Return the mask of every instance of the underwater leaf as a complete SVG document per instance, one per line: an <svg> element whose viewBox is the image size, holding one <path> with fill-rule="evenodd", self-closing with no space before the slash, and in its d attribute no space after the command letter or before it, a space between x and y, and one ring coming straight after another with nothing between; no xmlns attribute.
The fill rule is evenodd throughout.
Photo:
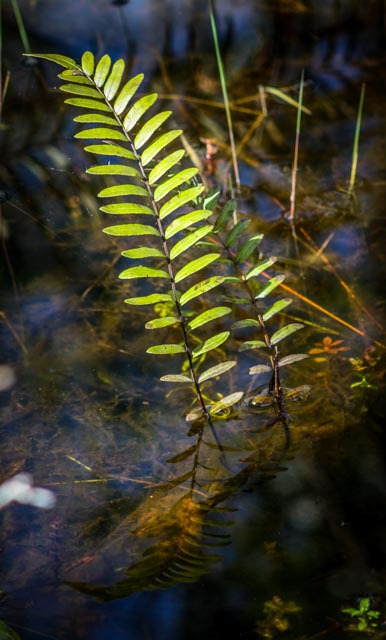
<svg viewBox="0 0 386 640"><path fill-rule="evenodd" d="M155 293L145 296L136 297L123 300L125 303L130 305L137 306L153 305L161 302L171 302L170 294Z"/></svg>
<svg viewBox="0 0 386 640"><path fill-rule="evenodd" d="M274 345L293 333L303 328L305 326L300 323L292 323L283 327L274 333L271 337L271 344Z"/></svg>
<svg viewBox="0 0 386 640"><path fill-rule="evenodd" d="M155 248L149 247L139 247L122 251L121 255L128 258L137 259L157 257L165 258L164 253L160 250Z"/></svg>
<svg viewBox="0 0 386 640"><path fill-rule="evenodd" d="M160 218L163 219L172 212L191 201L194 200L204 191L205 187L203 186L196 186L182 191L173 197L162 206L160 210ZM212 212L205 210L207 214L205 217L209 217Z"/></svg>
<svg viewBox="0 0 386 640"><path fill-rule="evenodd" d="M91 76L93 73L95 65L94 55L89 51L85 51L82 56L81 63L82 68L86 75L87 75Z"/></svg>
<svg viewBox="0 0 386 640"><path fill-rule="evenodd" d="M148 191L142 187L137 185L125 184L119 184L121 185L116 185L104 189L98 193L98 197L116 197L130 195L141 196L148 197Z"/></svg>
<svg viewBox="0 0 386 640"><path fill-rule="evenodd" d="M125 110L129 102L134 95L138 89L144 78L144 74L138 74L129 80L123 87L119 93L115 101L114 106L114 111L119 115Z"/></svg>
<svg viewBox="0 0 386 640"><path fill-rule="evenodd" d="M161 345L155 345L147 349L146 352L152 354L163 355L167 355L179 353L185 353L185 349L182 345L176 344L165 344Z"/></svg>
<svg viewBox="0 0 386 640"><path fill-rule="evenodd" d="M149 267L145 266L134 266L136 267L131 267L121 272L118 276L121 279L144 278L162 278L169 279L169 275L166 271L159 269Z"/></svg>
<svg viewBox="0 0 386 640"><path fill-rule="evenodd" d="M241 262L247 260L251 255L255 249L260 243L264 236L263 234L257 234L246 240L238 250L236 254L236 258L237 262Z"/></svg>
<svg viewBox="0 0 386 640"><path fill-rule="evenodd" d="M105 95L107 100L110 101L114 98L119 88L122 78L125 66L124 59L119 59L114 63L109 76L105 84L103 91Z"/></svg>
<svg viewBox="0 0 386 640"><path fill-rule="evenodd" d="M235 225L227 235L225 241L226 247L230 247L237 242L237 241L241 236L246 228L252 223L249 219L245 220L238 221Z"/></svg>
<svg viewBox="0 0 386 640"><path fill-rule="evenodd" d="M259 328L261 327L260 323L256 320L252 318L247 318L236 322L232 325L232 329L242 329L248 327Z"/></svg>
<svg viewBox="0 0 386 640"><path fill-rule="evenodd" d="M262 373L272 373L272 367L269 365L258 365L251 367L249 370L249 374L252 375L258 375Z"/></svg>
<svg viewBox="0 0 386 640"><path fill-rule="evenodd" d="M144 96L135 102L125 117L123 123L124 129L128 132L130 132L142 116L154 103L159 96L155 93Z"/></svg>
<svg viewBox="0 0 386 640"><path fill-rule="evenodd" d="M161 112L154 116L144 125L142 127L136 135L134 139L134 147L137 149L141 148L157 130L169 117L172 113L172 111L165 111Z"/></svg>
<svg viewBox="0 0 386 640"><path fill-rule="evenodd" d="M92 87L87 85L76 83L71 83L65 84L59 87L60 91L73 94L80 96L84 96L92 98L100 99L101 97L99 91Z"/></svg>
<svg viewBox="0 0 386 640"><path fill-rule="evenodd" d="M196 444L190 447L186 450L181 453L174 456L166 461L168 463L176 463L184 460L194 454L197 448Z"/></svg>
<svg viewBox="0 0 386 640"><path fill-rule="evenodd" d="M159 328L163 328L180 322L180 320L176 317L160 317L162 318L157 318L153 320L149 321L145 324L145 328L151 330Z"/></svg>
<svg viewBox="0 0 386 640"><path fill-rule="evenodd" d="M228 371L238 363L235 361L225 361L208 369L199 375L198 382L201 383L207 380L212 378L217 377Z"/></svg>
<svg viewBox="0 0 386 640"><path fill-rule="evenodd" d="M180 149L168 155L155 165L148 175L149 184L151 185L154 184L167 172L180 161L185 154L185 149Z"/></svg>
<svg viewBox="0 0 386 640"><path fill-rule="evenodd" d="M118 122L114 118L102 114L94 113L89 113L74 117L73 119L75 122L95 124L105 124L116 127L120 126ZM126 138L125 136L125 141L127 141ZM109 133L110 136L110 130Z"/></svg>
<svg viewBox="0 0 386 640"><path fill-rule="evenodd" d="M72 69L79 70L79 66L77 64L75 60L66 56L57 54L33 54L23 53L24 56L29 57L45 59L54 62L59 65L68 69Z"/></svg>
<svg viewBox="0 0 386 640"><path fill-rule="evenodd" d="M244 394L241 390L240 392L235 392L223 398L212 406L210 410L210 414L214 415L229 407L233 406L240 401ZM222 526L226 525L228 521L208 521L206 518L205 525ZM231 521L230 524L234 524Z"/></svg>
<svg viewBox="0 0 386 640"><path fill-rule="evenodd" d="M69 98L65 100L65 103L76 107L85 108L92 110L97 110L101 111L110 112L108 105L101 101L98 101L86 98Z"/></svg>
<svg viewBox="0 0 386 640"><path fill-rule="evenodd" d="M285 279L285 275L279 275L272 278L270 279L269 284L258 293L255 297L256 300L261 299L265 297L278 286L282 283L281 282Z"/></svg>
<svg viewBox="0 0 386 640"><path fill-rule="evenodd" d="M271 257L266 260L260 263L251 269L245 276L246 280L249 280L250 278L258 275L264 271L275 263L277 259L277 257Z"/></svg>
<svg viewBox="0 0 386 640"><path fill-rule="evenodd" d="M185 265L176 273L174 279L176 283L180 282L187 277L196 273L210 264L216 260L221 254L216 253L212 253L201 256Z"/></svg>
<svg viewBox="0 0 386 640"><path fill-rule="evenodd" d="M191 331L211 321L224 316L230 313L231 309L228 307L222 306L218 306L210 309L201 313L193 319L188 323L187 328Z"/></svg>
<svg viewBox="0 0 386 640"><path fill-rule="evenodd" d="M122 157L133 160L135 159L135 154L130 150L115 144L100 144L90 145L85 147L85 151L96 154L104 155L109 156L113 156Z"/></svg>
<svg viewBox="0 0 386 640"><path fill-rule="evenodd" d="M105 54L99 61L96 68L94 76L94 80L96 85L100 88L102 87L109 73L111 65L111 59L109 55Z"/></svg>
<svg viewBox="0 0 386 640"><path fill-rule="evenodd" d="M187 168L189 169L184 169L178 172L164 182L155 189L154 194L154 198L156 202L157 202L167 195L168 193L182 184L189 181L192 178L198 173L198 168Z"/></svg>
<svg viewBox="0 0 386 640"><path fill-rule="evenodd" d="M210 210L197 210L181 216L172 221L168 226L165 231L165 238L168 239L180 231L181 231L206 218L211 215Z"/></svg>
<svg viewBox="0 0 386 640"><path fill-rule="evenodd" d="M97 165L90 167L86 169L86 173L97 175L115 175L139 177L140 176L139 171L135 168L127 165L110 164L106 165Z"/></svg>
<svg viewBox="0 0 386 640"><path fill-rule="evenodd" d="M263 315L263 320L266 321L276 314L283 310L285 308L292 303L292 299L282 299L277 301L268 309L267 309Z"/></svg>
<svg viewBox="0 0 386 640"><path fill-rule="evenodd" d="M266 343L262 341L258 340L255 340L251 341L247 341L242 344L239 348L240 352L251 349L259 349L257 348L267 347Z"/></svg>
<svg viewBox="0 0 386 640"><path fill-rule="evenodd" d="M192 354L193 358L196 358L201 355L217 348L227 340L230 334L229 330L219 333L204 341L197 347L193 349Z"/></svg>
<svg viewBox="0 0 386 640"><path fill-rule="evenodd" d="M100 207L101 211L111 214L132 214L153 215L152 209L145 205L141 205L133 203L116 203Z"/></svg>
<svg viewBox="0 0 386 640"><path fill-rule="evenodd" d="M126 137L121 131L113 129L103 128L90 128L76 133L74 137L80 139L102 139L126 141Z"/></svg>
<svg viewBox="0 0 386 640"><path fill-rule="evenodd" d="M162 376L160 379L161 381L168 382L191 383L192 381L189 377L179 374L169 374Z"/></svg>
<svg viewBox="0 0 386 640"><path fill-rule="evenodd" d="M220 213L215 224L215 230L224 230L229 220L233 215L236 210L237 206L237 202L234 200L230 200L225 204Z"/></svg>
<svg viewBox="0 0 386 640"><path fill-rule="evenodd" d="M169 144L182 134L183 130L179 129L177 130L173 130L161 135L142 152L142 165L147 166L150 161L162 150Z"/></svg>
<svg viewBox="0 0 386 640"><path fill-rule="evenodd" d="M206 236L209 232L213 230L213 225L206 225L190 233L180 240L171 248L170 253L170 259L173 260L179 255L195 244L201 239Z"/></svg>
<svg viewBox="0 0 386 640"><path fill-rule="evenodd" d="M279 367L285 366L302 360L307 358L310 356L307 354L303 354L299 353L301 354L294 354L288 355L284 357L279 360Z"/></svg>
<svg viewBox="0 0 386 640"><path fill-rule="evenodd" d="M110 235L119 236L138 236L151 235L158 236L160 235L157 229L149 225L137 224L120 224L122 225L111 226L103 229L103 232Z"/></svg>
<svg viewBox="0 0 386 640"><path fill-rule="evenodd" d="M225 281L223 276L213 276L194 285L183 294L180 299L180 305L182 306L191 300L216 287Z"/></svg>

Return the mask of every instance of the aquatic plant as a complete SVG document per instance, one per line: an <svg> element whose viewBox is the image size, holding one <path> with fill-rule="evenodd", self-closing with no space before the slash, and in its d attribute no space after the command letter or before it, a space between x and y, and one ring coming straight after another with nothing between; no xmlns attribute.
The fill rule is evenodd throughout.
<svg viewBox="0 0 386 640"><path fill-rule="evenodd" d="M288 324L269 335L266 325L268 320L287 306L290 300L279 300L264 311L257 306L282 282L283 276L268 277L266 271L274 262L276 258L260 259L255 250L262 238L262 234L246 235L249 219L234 220L231 228L226 228L235 209L234 203L228 203L219 211L213 211L216 196L204 197L204 187L197 179L198 170L194 167L180 168L185 151L181 147L169 152L169 146L183 133L179 128L159 134L159 129L171 115L172 111L150 111L157 101L157 94L153 93L134 98L143 80L143 73L124 81L125 64L122 58L113 64L107 54L96 63L92 52L84 52L80 65L64 55L38 54L33 56L55 62L66 69L58 75L63 82L59 90L73 95L64 102L85 112L74 117L75 122L85 126L74 135L77 139L95 141L84 149L101 158L101 163L87 168L87 174L119 180L100 191L98 195L109 202L100 208L105 214L122 216L125 222L105 227L104 232L111 236L129 239L132 246L121 253L134 264L119 273L119 278L136 282L146 282L146 295L135 295L124 300L130 306L152 306L163 302L170 310L166 316L149 319L144 326L149 330L169 329L166 339L149 347L146 352L156 355L184 355L183 368L161 376L162 381L191 385L199 408L188 414L188 419L204 418L213 429L212 418L238 403L244 391L235 391L213 402L208 397L202 384L231 370L236 364L235 360L223 360L202 370L209 354L218 353L230 335L230 330L213 331L203 337L196 331L230 314L235 304L251 304L256 314L256 318L247 318L236 324L234 328L252 327L263 331L263 340L245 341L240 350L268 348L271 375L270 392L278 403L280 418L284 413L278 367L306 356L296 354L280 361L276 344L303 326L299 323ZM201 306L198 311L194 305L219 286L233 284L235 280L244 287L246 294L241 299L233 295L225 297L227 304ZM265 287L256 279L263 274L269 278ZM179 336L169 341L170 331ZM167 281L167 290L161 285Z"/></svg>
<svg viewBox="0 0 386 640"><path fill-rule="evenodd" d="M353 622L348 629L362 632L370 632L378 628L380 623L379 619L381 615L380 611L371 608L371 603L369 597L360 598L357 608L349 607L351 608L343 608L341 612L350 616Z"/></svg>

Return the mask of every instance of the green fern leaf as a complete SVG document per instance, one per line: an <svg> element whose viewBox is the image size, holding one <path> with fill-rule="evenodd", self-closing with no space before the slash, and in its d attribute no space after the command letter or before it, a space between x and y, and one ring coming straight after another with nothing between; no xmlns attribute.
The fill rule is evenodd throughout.
<svg viewBox="0 0 386 640"><path fill-rule="evenodd" d="M130 298L124 300L125 303L134 306L140 306L153 305L159 303L167 302L170 303L171 299L170 294L153 293L149 295Z"/></svg>
<svg viewBox="0 0 386 640"><path fill-rule="evenodd" d="M130 150L115 144L106 144L100 144L90 145L85 147L85 151L98 155L114 156L128 158L126 159L135 160L135 154Z"/></svg>
<svg viewBox="0 0 386 640"><path fill-rule="evenodd" d="M263 315L263 320L266 321L276 314L283 310L289 305L292 303L292 299L282 299L277 301L268 309L267 309Z"/></svg>
<svg viewBox="0 0 386 640"><path fill-rule="evenodd" d="M180 161L185 154L184 149L180 149L168 155L155 165L148 175L149 184L152 185L156 183L160 178Z"/></svg>
<svg viewBox="0 0 386 640"><path fill-rule="evenodd" d="M140 248L135 248L122 251L121 255L128 258L135 259L150 258L155 257L164 259L165 257L164 253L160 250L155 248L149 247L138 247Z"/></svg>
<svg viewBox="0 0 386 640"><path fill-rule="evenodd" d="M123 59L120 59L115 62L107 79L105 83L103 91L106 98L109 101L113 100L119 88L122 78L125 67Z"/></svg>
<svg viewBox="0 0 386 640"><path fill-rule="evenodd" d="M138 74L129 80L123 87L117 97L114 104L114 111L119 115L125 110L127 106L131 99L137 91L144 78L144 74Z"/></svg>
<svg viewBox="0 0 386 640"><path fill-rule="evenodd" d="M206 225L201 227L195 231L191 232L186 236L179 241L171 248L170 253L170 259L173 260L179 255L186 251L189 248L195 245L198 241L204 237L213 230L213 225Z"/></svg>
<svg viewBox="0 0 386 640"><path fill-rule="evenodd" d="M188 323L187 328L192 331L209 322L224 316L230 313L232 310L228 307L222 306L218 306L210 309L201 313L193 319Z"/></svg>
<svg viewBox="0 0 386 640"><path fill-rule="evenodd" d="M252 277L254 277L258 275L264 271L275 263L277 259L277 257L271 257L254 267L249 271L247 273L245 277L247 281L248 280Z"/></svg>
<svg viewBox="0 0 386 640"><path fill-rule="evenodd" d="M235 392L223 398L212 406L210 410L210 415L215 415L226 409L231 407L238 403L242 398L244 394L243 392ZM234 521L211 521L205 518L205 526L225 526L234 524Z"/></svg>
<svg viewBox="0 0 386 640"><path fill-rule="evenodd" d="M87 51L82 55L81 64L83 70L84 70L85 74L90 76L93 74L95 66L95 61L94 56L91 52Z"/></svg>
<svg viewBox="0 0 386 640"><path fill-rule="evenodd" d="M154 198L156 202L160 201L163 198L171 191L175 189L182 184L189 181L192 178L198 173L198 168L189 168L178 172L170 178L160 185L154 190ZM163 213L161 208L160 215L161 219L165 217L168 214ZM192 199L196 197L194 195Z"/></svg>
<svg viewBox="0 0 386 640"><path fill-rule="evenodd" d="M166 146L172 142L184 132L180 129L176 130L173 130L164 134L160 136L142 152L142 164L144 167L148 165L151 160L161 151L163 151Z"/></svg>
<svg viewBox="0 0 386 640"><path fill-rule="evenodd" d="M160 344L162 345L157 345L150 347L146 350L147 353L159 355L168 355L180 353L185 353L185 349L182 345L174 344Z"/></svg>
<svg viewBox="0 0 386 640"><path fill-rule="evenodd" d="M106 213L119 215L124 214L128 215L129 214L154 215L153 210L149 207L145 205L141 205L132 203L116 203L100 207L101 211Z"/></svg>
<svg viewBox="0 0 386 640"><path fill-rule="evenodd" d="M140 149L150 138L165 121L169 118L172 113L171 111L164 111L156 115L149 120L142 127L136 135L134 139L134 145L136 149Z"/></svg>
<svg viewBox="0 0 386 640"><path fill-rule="evenodd" d="M104 228L103 232L109 235L120 236L140 236L151 235L158 236L160 235L157 229L149 225L135 224L122 224Z"/></svg>
<svg viewBox="0 0 386 640"><path fill-rule="evenodd" d="M174 317L165 317L157 318L153 320L149 321L145 324L145 328L151 330L159 328L162 328L173 325L177 324L181 321L178 318L173 316Z"/></svg>
<svg viewBox="0 0 386 640"><path fill-rule="evenodd" d="M205 219L211 215L211 211L207 210L197 210L181 216L172 221L165 230L165 238L168 239L172 237L177 233L195 224L195 223Z"/></svg>
<svg viewBox="0 0 386 640"><path fill-rule="evenodd" d="M222 344L228 339L230 333L229 331L225 331L217 334L206 340L199 346L192 351L192 355L194 359L205 353L218 348Z"/></svg>
<svg viewBox="0 0 386 640"><path fill-rule="evenodd" d="M75 134L75 138L82 139L102 139L117 140L125 142L126 141L126 137L121 131L109 128L94 128L90 129L83 130Z"/></svg>
<svg viewBox="0 0 386 640"><path fill-rule="evenodd" d="M121 272L118 277L121 279L144 278L162 278L169 279L169 275L166 271L159 269L149 267L145 266L137 266L135 267L131 267Z"/></svg>
<svg viewBox="0 0 386 640"><path fill-rule="evenodd" d="M261 291L255 296L255 300L264 298L270 293L278 286L282 283L281 282L285 279L285 275L278 275L277 277L271 278L269 284Z"/></svg>
<svg viewBox="0 0 386 640"><path fill-rule="evenodd" d="M96 175L116 175L125 176L140 177L140 173L136 168L126 165L121 165L109 164L107 165L97 165L90 167L86 169L86 173Z"/></svg>
<svg viewBox="0 0 386 640"><path fill-rule="evenodd" d="M71 83L65 84L59 87L60 91L81 96L92 98L100 99L101 97L98 90L90 86L82 84L76 83Z"/></svg>
<svg viewBox="0 0 386 640"><path fill-rule="evenodd" d="M28 57L39 58L49 60L67 69L71 69L78 70L78 66L75 60L66 56L58 54L22 54Z"/></svg>
<svg viewBox="0 0 386 640"><path fill-rule="evenodd" d="M180 269L175 275L174 279L176 283L177 283L201 270L216 260L221 254L215 253L200 256L198 259L193 260Z"/></svg>
<svg viewBox="0 0 386 640"><path fill-rule="evenodd" d="M79 72L71 69L67 69L59 74L58 73L58 78L62 79L68 82L87 85L92 87L92 82L89 78L79 74Z"/></svg>
<svg viewBox="0 0 386 640"><path fill-rule="evenodd" d="M155 92L154 94L149 94L144 96L135 102L125 117L123 123L124 129L128 132L130 132L139 120L154 103L157 100L158 96Z"/></svg>
<svg viewBox="0 0 386 640"><path fill-rule="evenodd" d="M225 278L222 276L213 276L199 283L194 285L180 297L180 305L183 306L188 302L197 297L205 293L223 283Z"/></svg>
<svg viewBox="0 0 386 640"><path fill-rule="evenodd" d="M104 124L109 125L114 127L118 127L121 125L114 118L101 114L93 113L85 114L74 117L73 120L80 123L100 124ZM124 141L127 141L126 136ZM111 133L109 129L109 134Z"/></svg>
<svg viewBox="0 0 386 640"><path fill-rule="evenodd" d="M92 110L97 110L106 112L110 112L110 108L104 102L86 98L69 98L65 100L65 103L76 107L82 108L86 108Z"/></svg>
<svg viewBox="0 0 386 640"><path fill-rule="evenodd" d="M205 381L219 376L233 368L237 363L236 361L225 361L208 369L202 373L199 377L199 382L201 383Z"/></svg>
<svg viewBox="0 0 386 640"><path fill-rule="evenodd" d="M99 61L96 67L94 78L95 84L100 88L103 86L109 73L111 65L111 59L109 55L105 54Z"/></svg>
<svg viewBox="0 0 386 640"><path fill-rule="evenodd" d="M190 202L196 199L204 190L204 186L199 186L197 187L193 187L180 192L180 193L173 197L160 208L159 215L161 220L177 209ZM208 212L209 215L212 212Z"/></svg>
<svg viewBox="0 0 386 640"><path fill-rule="evenodd" d="M146 189L137 185L125 184L115 185L104 189L98 193L98 197L104 198L105 197L112 197L127 196L132 195L139 196L148 197L148 193Z"/></svg>
<svg viewBox="0 0 386 640"><path fill-rule="evenodd" d="M283 327L274 333L271 337L271 344L275 345L276 344L293 333L303 328L305 326L300 323L292 323Z"/></svg>

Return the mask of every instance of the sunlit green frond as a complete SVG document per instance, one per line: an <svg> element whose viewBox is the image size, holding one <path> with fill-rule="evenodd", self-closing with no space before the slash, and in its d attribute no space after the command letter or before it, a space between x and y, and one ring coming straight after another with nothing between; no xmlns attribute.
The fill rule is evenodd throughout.
<svg viewBox="0 0 386 640"><path fill-rule="evenodd" d="M103 92L107 99L109 101L113 100L119 88L122 78L125 67L123 59L119 59L114 63L110 73L105 83L104 87Z"/></svg>
<svg viewBox="0 0 386 640"><path fill-rule="evenodd" d="M92 86L92 81L79 72L72 69L66 69L58 75L59 78L69 82L91 86Z"/></svg>
<svg viewBox="0 0 386 640"><path fill-rule="evenodd" d="M100 207L101 211L105 212L105 213L121 215L122 214L131 214L152 215L154 214L153 210L149 206L132 203L116 203Z"/></svg>
<svg viewBox="0 0 386 640"><path fill-rule="evenodd" d="M73 120L80 123L103 124L109 125L115 127L120 127L119 123L114 118L101 114L93 113L89 113L74 117ZM126 136L124 139L126 140ZM77 136L80 137L82 136Z"/></svg>
<svg viewBox="0 0 386 640"><path fill-rule="evenodd" d="M123 87L119 93L115 101L114 106L114 111L119 115L125 110L129 102L134 95L138 89L144 78L144 74L138 74L129 80Z"/></svg>
<svg viewBox="0 0 386 640"><path fill-rule="evenodd" d="M86 173L97 175L112 175L127 176L140 177L139 171L134 167L126 165L116 164L109 164L107 165L97 165L90 167L86 169Z"/></svg>
<svg viewBox="0 0 386 640"><path fill-rule="evenodd" d="M159 215L162 220L171 213L186 204L195 200L204 190L204 186L200 186L187 189L174 196L163 205L160 209ZM201 210L209 213L204 217L206 217L212 213L206 210Z"/></svg>
<svg viewBox="0 0 386 640"><path fill-rule="evenodd" d="M156 184L158 180L181 160L185 153L185 149L180 149L168 155L156 164L150 172L148 178L150 185Z"/></svg>
<svg viewBox="0 0 386 640"><path fill-rule="evenodd" d="M303 328L305 326L301 323L292 323L283 327L274 333L271 337L271 344L275 345L276 344L293 333Z"/></svg>
<svg viewBox="0 0 386 640"><path fill-rule="evenodd" d="M94 78L95 83L100 89L105 82L110 70L111 64L111 59L109 55L105 54L99 61L96 67Z"/></svg>
<svg viewBox="0 0 386 640"><path fill-rule="evenodd" d="M283 275L279 275L270 279L269 284L265 287L255 296L256 300L265 298L266 296L272 292L275 288L281 284L285 278L285 276Z"/></svg>
<svg viewBox="0 0 386 640"><path fill-rule="evenodd" d="M170 253L170 259L173 260L189 248L193 246L201 239L206 236L209 232L213 230L213 225L206 225L190 233L180 240L171 248Z"/></svg>
<svg viewBox="0 0 386 640"><path fill-rule="evenodd" d="M263 315L263 320L266 321L276 314L282 311L283 310L292 303L292 299L282 299L277 301L268 309L267 309Z"/></svg>
<svg viewBox="0 0 386 640"><path fill-rule="evenodd" d="M99 91L92 87L84 84L74 83L70 83L68 84L60 85L59 89L64 92L77 95L79 96L100 99L101 97Z"/></svg>
<svg viewBox="0 0 386 640"><path fill-rule="evenodd" d="M108 197L131 196L129 195L148 197L148 193L146 189L138 185L126 184L122 184L120 185L115 185L111 187L108 187L102 190L98 193L98 197L105 198L103 197Z"/></svg>
<svg viewBox="0 0 386 640"><path fill-rule="evenodd" d="M196 259L191 261L179 270L177 272L174 278L176 283L180 282L187 277L196 273L210 264L216 260L220 255L219 253L214 253L201 256Z"/></svg>
<svg viewBox="0 0 386 640"><path fill-rule="evenodd" d="M90 145L85 147L85 151L98 155L114 156L118 157L122 157L127 159L134 160L136 155L130 150L120 146L120 145L106 143L104 144L96 144Z"/></svg>
<svg viewBox="0 0 386 640"><path fill-rule="evenodd" d="M158 236L160 235L158 231L155 227L149 225L137 224L119 224L121 225L110 226L103 229L103 232L109 235L120 236L143 236L147 235Z"/></svg>
<svg viewBox="0 0 386 640"><path fill-rule="evenodd" d="M157 318L153 320L149 321L145 324L145 328L151 330L155 329L162 328L173 325L180 322L178 318L174 316L169 316L171 317L165 317Z"/></svg>
<svg viewBox="0 0 386 640"><path fill-rule="evenodd" d="M193 286L181 295L180 302L181 307L193 299L203 294L219 285L224 282L224 276L213 276Z"/></svg>
<svg viewBox="0 0 386 640"><path fill-rule="evenodd" d="M153 142L142 152L142 162L143 166L147 166L152 159L169 144L179 137L184 132L180 129L176 130L173 130L161 135Z"/></svg>
<svg viewBox="0 0 386 640"><path fill-rule="evenodd" d="M260 274L271 266L277 261L277 257L271 257L266 260L260 263L247 272L246 277L245 275L246 280L248 280L252 277L254 277Z"/></svg>
<svg viewBox="0 0 386 640"><path fill-rule="evenodd" d="M118 277L121 279L146 278L162 278L169 279L169 275L165 270L144 266L134 266L136 267L131 267L121 272Z"/></svg>
<svg viewBox="0 0 386 640"><path fill-rule="evenodd" d="M136 149L140 149L169 117L173 113L170 111L164 111L154 116L143 125L136 135L134 139L134 145Z"/></svg>
<svg viewBox="0 0 386 640"><path fill-rule="evenodd" d="M199 375L199 382L201 383L205 381L219 376L233 368L237 363L236 361L226 361L209 368Z"/></svg>
<svg viewBox="0 0 386 640"><path fill-rule="evenodd" d="M165 258L164 253L160 250L156 248L148 247L138 247L140 248L135 248L122 251L121 255L128 258L134 259L151 258L155 257L159 258Z"/></svg>
<svg viewBox="0 0 386 640"><path fill-rule="evenodd" d="M123 123L124 128L128 132L130 132L140 119L148 110L154 104L158 97L159 96L155 93L144 96L135 102L125 117Z"/></svg>
<svg viewBox="0 0 386 640"><path fill-rule="evenodd" d="M168 226L165 231L165 238L168 239L172 237L177 233L185 229L190 227L196 223L207 218L212 213L208 210L198 210L184 215L177 218L171 222Z"/></svg>
<svg viewBox="0 0 386 640"><path fill-rule="evenodd" d="M226 409L231 407L238 403L242 398L244 394L240 391L231 394L223 398L217 402L211 407L210 412L211 415L215 415ZM205 525L212 524L213 526L226 525L227 521L220 521L222 522L215 521L211 522L207 520L205 521ZM230 525L234 524L233 521L229 521Z"/></svg>
<svg viewBox="0 0 386 640"><path fill-rule="evenodd" d="M158 303L171 302L171 298L170 294L153 293L149 295L130 298L124 300L125 303L134 306L140 306L153 305Z"/></svg>
<svg viewBox="0 0 386 640"><path fill-rule="evenodd" d="M95 64L94 55L89 51L85 51L82 56L81 63L82 68L86 75L92 75L94 70Z"/></svg>
<svg viewBox="0 0 386 640"><path fill-rule="evenodd" d="M164 355L170 355L180 353L184 353L185 349L182 345L176 344L163 344L159 345L155 345L147 349L146 352L151 354Z"/></svg>
<svg viewBox="0 0 386 640"><path fill-rule="evenodd" d="M106 139L115 140L126 141L125 135L120 131L115 129L101 128L94 128L83 130L77 133L74 137L80 139L100 139L104 140Z"/></svg>
<svg viewBox="0 0 386 640"><path fill-rule="evenodd" d="M188 322L187 328L192 331L209 322L224 316L230 313L231 311L230 307L221 306L217 306L203 312L198 315L193 319Z"/></svg>
<svg viewBox="0 0 386 640"><path fill-rule="evenodd" d="M196 358L203 354L215 349L222 345L228 338L231 332L227 331L223 331L211 337L204 341L197 348L193 349L192 354L193 358Z"/></svg>
<svg viewBox="0 0 386 640"><path fill-rule="evenodd" d="M25 53L24 55L28 57L39 58L49 60L67 69L71 69L78 70L79 68L75 60L66 56L58 54L29 54Z"/></svg>
<svg viewBox="0 0 386 640"><path fill-rule="evenodd" d="M92 110L97 110L106 112L110 112L109 106L103 102L91 99L85 98L69 98L65 100L65 103L75 107L84 108Z"/></svg>
<svg viewBox="0 0 386 640"><path fill-rule="evenodd" d="M165 181L154 190L154 198L156 202L157 202L163 198L171 191L175 189L181 185L181 184L186 183L198 173L198 168L188 168L180 171L175 174L170 178ZM160 216L165 218L166 213Z"/></svg>

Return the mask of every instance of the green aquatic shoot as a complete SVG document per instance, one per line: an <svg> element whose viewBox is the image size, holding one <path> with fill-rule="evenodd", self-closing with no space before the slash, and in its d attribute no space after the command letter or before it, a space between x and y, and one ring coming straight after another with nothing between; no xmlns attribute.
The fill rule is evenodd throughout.
<svg viewBox="0 0 386 640"><path fill-rule="evenodd" d="M364 101L365 91L365 83L363 83L361 89L357 116L353 148L352 157L352 162L350 180L348 192L351 196L354 189L357 169L358 159L358 153L360 132Z"/></svg>
<svg viewBox="0 0 386 640"><path fill-rule="evenodd" d="M17 0L12 0L12 6L17 24L24 51L30 54L31 50L27 33L24 24Z"/></svg>
<svg viewBox="0 0 386 640"><path fill-rule="evenodd" d="M292 172L292 181L290 201L291 204L290 209L290 213L289 217L290 221L294 221L295 215L296 191L296 186L298 166L299 143L300 139L301 123L302 106L303 100L304 78L304 68L301 74L299 92L297 114L296 130L295 141L294 156Z"/></svg>
<svg viewBox="0 0 386 640"><path fill-rule="evenodd" d="M361 632L366 632L377 629L380 623L379 619L381 615L380 611L371 608L370 597L360 598L359 604L357 608L346 608L342 609L342 613L349 615L355 621L354 630Z"/></svg>

